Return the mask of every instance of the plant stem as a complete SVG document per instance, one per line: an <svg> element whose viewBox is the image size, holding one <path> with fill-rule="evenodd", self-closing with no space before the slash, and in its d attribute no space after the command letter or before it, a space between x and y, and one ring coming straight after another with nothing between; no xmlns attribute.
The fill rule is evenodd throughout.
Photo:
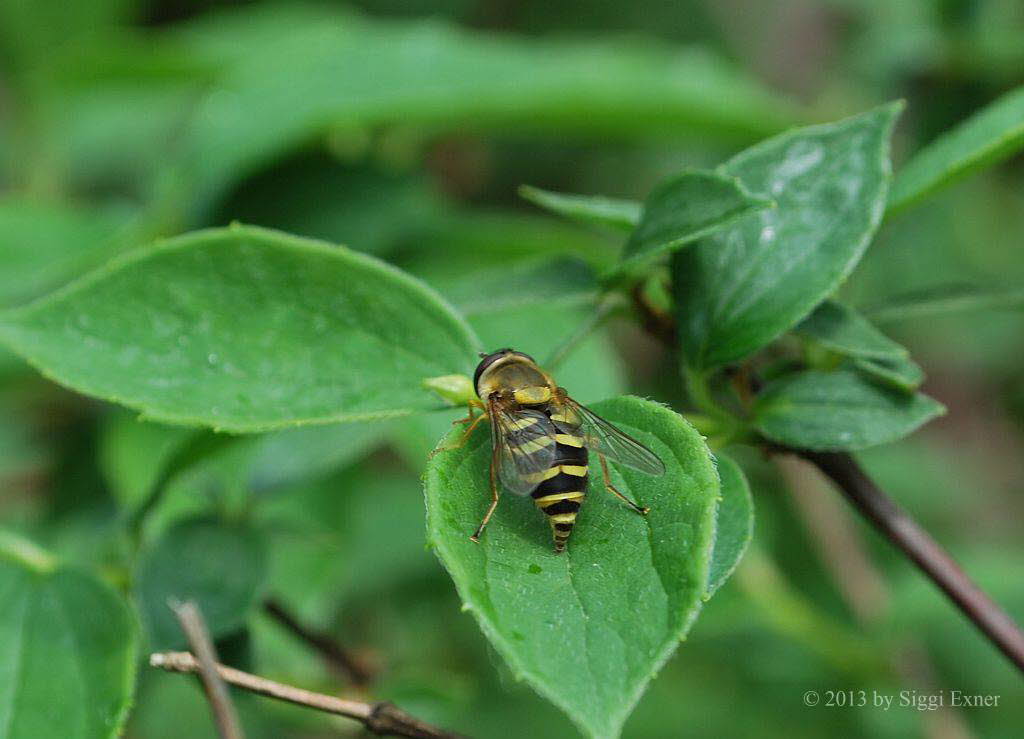
<svg viewBox="0 0 1024 739"><path fill-rule="evenodd" d="M832 453L795 451L813 464L831 479L857 510L870 520L876 528L911 559L954 603L1020 670L1024 673L1024 634L1012 619L970 579L944 549L870 479L853 457L845 453Z"/></svg>
<svg viewBox="0 0 1024 739"><path fill-rule="evenodd" d="M199 673L202 683L212 710L219 735L224 739L245 739L239 719L224 682L217 670L217 656L198 606L190 600L183 603L173 602L169 603L185 635L194 654L195 671Z"/></svg>
<svg viewBox="0 0 1024 739"><path fill-rule="evenodd" d="M265 612L286 629L294 634L317 652L333 667L342 672L357 686L364 686L371 680L372 674L340 644L326 633L315 631L302 624L276 599L266 599L263 604Z"/></svg>
<svg viewBox="0 0 1024 739"><path fill-rule="evenodd" d="M555 370L568 356L572 351L606 320L617 309L623 306L622 298L613 292L604 295L594 307L593 311L588 315L572 334L556 347L543 364L544 368L550 371Z"/></svg>
<svg viewBox="0 0 1024 739"><path fill-rule="evenodd" d="M218 675L224 682L248 691L301 706L354 719L360 722L371 732L378 735L390 735L408 737L415 739L459 739L460 735L432 726L404 712L389 702L368 703L363 701L349 700L322 694L279 683L217 663L215 668ZM199 663L193 655L187 652L153 653L150 657L150 666L183 673L197 673L200 669Z"/></svg>

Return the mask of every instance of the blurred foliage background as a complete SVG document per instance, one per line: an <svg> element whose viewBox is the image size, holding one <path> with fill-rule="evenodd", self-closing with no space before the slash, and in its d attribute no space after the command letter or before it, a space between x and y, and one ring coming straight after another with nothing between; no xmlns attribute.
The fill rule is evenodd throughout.
<svg viewBox="0 0 1024 739"><path fill-rule="evenodd" d="M895 138L896 167L925 142L1024 80L1024 14L1017 0L641 1L367 0L346 5L162 0L0 1L0 306L18 306L128 248L161 236L238 220L338 242L384 257L424 278L466 311L485 343L547 356L583 319L586 303L570 292L541 306L479 302L480 286L543 255L564 254L600 268L616 255L613 237L549 218L516 197L519 184L640 199L659 180L684 166L713 166L745 145L795 124L835 119L900 96L909 102ZM121 588L131 580L131 552L185 526L197 540L197 568L254 585L238 606L254 615L219 644L223 657L273 678L332 693L352 688L259 607L270 595L347 646L375 673L369 691L429 720L481 736L562 736L575 732L566 718L513 678L460 607L453 586L425 545L420 471L452 415L264 437L224 449L177 478L134 535L125 523L158 466L181 443L175 434L51 385L13 357L0 353L0 521L74 563L97 569ZM626 736L1019 736L1024 723L1024 690L1017 674L930 585L811 476L746 454L758 514L753 548L738 573L713 600L626 725ZM1020 524L1024 517L1024 314L995 310L884 325L929 372L925 390L949 406L949 414L906 441L858 455L879 483L913 513L1018 620L1024 619ZM1024 162L1019 157L958 184L886 223L843 295L863 307L902 292L948 283L1021 284L1024 279ZM630 390L662 399L680 395L666 357L633 326L613 324L568 359L558 377L584 403ZM194 681L143 670L128 737L214 736L207 708ZM953 690L1002 696L997 709L930 710L804 707L801 695L807 690ZM355 726L248 696L237 699L251 737L312 737L357 733ZM199 518L244 528L227 557L204 561Z"/></svg>

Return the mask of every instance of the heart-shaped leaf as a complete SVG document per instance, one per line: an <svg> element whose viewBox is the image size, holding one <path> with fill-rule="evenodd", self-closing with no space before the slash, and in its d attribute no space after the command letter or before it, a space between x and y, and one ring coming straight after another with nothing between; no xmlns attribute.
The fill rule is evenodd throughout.
<svg viewBox="0 0 1024 739"><path fill-rule="evenodd" d="M488 468L490 457L489 431L481 428L462 449L439 453L430 463L425 476L429 536L466 606L477 619L485 634L518 676L567 713L588 736L615 737L652 677L673 652L700 609L708 575L719 483L715 467L702 437L677 414L653 402L625 396L593 406L597 412L655 451L668 468L662 477L653 477L612 465L612 482L626 495L651 509L648 517L639 516L602 488L599 466L594 462L590 490L565 554L554 555L549 524L528 498L504 495L479 545L468 540L490 503Z"/></svg>
<svg viewBox="0 0 1024 739"><path fill-rule="evenodd" d="M187 642L168 604L169 600L194 600L200 608L212 636L216 638L228 635L243 626L254 603L265 574L266 557L261 538L251 529L207 519L194 519L181 522L170 528L139 557L134 577L134 591L151 649L183 648Z"/></svg>
<svg viewBox="0 0 1024 739"><path fill-rule="evenodd" d="M760 395L755 408L754 425L767 438L789 446L820 451L852 451L897 440L907 435L929 420L944 413L944 406L929 397L919 393L910 395L881 385L856 371L843 369L832 372L808 371L787 376L770 384Z"/></svg>
<svg viewBox="0 0 1024 739"><path fill-rule="evenodd" d="M717 509L715 541L711 561L705 598L710 598L730 577L738 565L752 538L754 524L753 503L748 482L740 466L725 454L717 453L717 467L721 482L721 498Z"/></svg>
<svg viewBox="0 0 1024 739"><path fill-rule="evenodd" d="M92 739L120 736L134 688L138 643L137 626L125 601L92 575L60 566L49 556L22 539L0 532L0 667L0 736L4 739L38 739L49 736L70 739Z"/></svg>
<svg viewBox="0 0 1024 739"><path fill-rule="evenodd" d="M721 173L738 178L751 194L773 199L777 207L760 211L674 255L673 274L680 338L687 363L694 368L715 367L744 358L790 329L839 286L859 260L881 220L886 200L890 170L888 137L901 106L894 104L834 123L798 129L767 140L737 155L720 169Z"/></svg>
<svg viewBox="0 0 1024 739"><path fill-rule="evenodd" d="M829 349L850 356L877 359L894 359L905 358L908 353L906 349L880 332L871 323L852 308L835 300L826 300L809 316L796 327L796 332L812 339Z"/></svg>
<svg viewBox="0 0 1024 739"><path fill-rule="evenodd" d="M395 416L436 408L438 400L419 383L426 377L471 372L477 341L463 319L425 284L391 266L347 249L257 228L237 226L188 234L121 258L51 296L0 316L0 338L50 377L78 391L133 407L149 419L243 432L307 423L324 423Z"/></svg>

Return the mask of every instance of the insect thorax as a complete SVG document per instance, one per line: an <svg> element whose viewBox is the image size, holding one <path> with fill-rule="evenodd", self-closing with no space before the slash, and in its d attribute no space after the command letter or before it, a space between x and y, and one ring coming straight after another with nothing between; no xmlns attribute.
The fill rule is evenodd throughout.
<svg viewBox="0 0 1024 739"><path fill-rule="evenodd" d="M494 393L499 393L503 397L519 405L536 406L547 404L554 396L556 387L549 377L532 362L520 361L507 361L491 368L482 375L479 382L479 390L481 398L485 399Z"/></svg>

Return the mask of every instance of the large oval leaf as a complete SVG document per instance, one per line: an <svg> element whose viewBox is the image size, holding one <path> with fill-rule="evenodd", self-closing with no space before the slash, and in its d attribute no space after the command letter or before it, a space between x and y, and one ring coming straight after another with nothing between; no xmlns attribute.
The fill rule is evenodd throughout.
<svg viewBox="0 0 1024 739"><path fill-rule="evenodd" d="M124 600L90 574L58 566L50 557L23 540L0 533L0 671L0 739L38 739L42 737L60 737L64 739L94 739L119 736L133 692L138 645L137 626Z"/></svg>
<svg viewBox="0 0 1024 739"><path fill-rule="evenodd" d="M695 368L719 366L750 354L791 328L836 289L860 259L880 221L885 205L890 172L888 137L901 106L893 104L831 124L803 128L769 139L737 155L722 167L722 173L737 177L751 194L773 199L778 207L761 211L674 255L673 271L680 337L688 364Z"/></svg>
<svg viewBox="0 0 1024 739"><path fill-rule="evenodd" d="M74 389L135 408L151 419L245 432L292 425L396 416L437 407L437 400L419 385L423 378L472 371L477 342L468 326L437 294L416 279L373 258L342 248L258 228L236 226L188 234L118 260L55 294L0 317L0 337L51 378Z"/></svg>
<svg viewBox="0 0 1024 739"><path fill-rule="evenodd" d="M485 634L520 677L567 713L584 732L595 737L615 737L654 674L673 652L700 609L708 573L719 484L716 470L702 437L677 414L653 402L627 396L595 405L595 410L652 448L666 464L667 474L656 478L613 465L612 479L622 492L652 509L648 517L640 517L602 488L596 459L590 489L565 555L553 554L550 526L528 498L504 496L479 545L468 540L489 505L488 466L490 455L488 430L480 429L461 450L440 453L429 463L426 475L428 534L467 608L476 617Z"/></svg>
<svg viewBox="0 0 1024 739"><path fill-rule="evenodd" d="M767 386L755 405L754 426L769 439L792 447L824 451L851 451L897 440L910 433L929 420L946 412L941 404L922 394L908 394L885 387L863 376L860 372L845 369L832 372L808 371L787 376Z"/></svg>

